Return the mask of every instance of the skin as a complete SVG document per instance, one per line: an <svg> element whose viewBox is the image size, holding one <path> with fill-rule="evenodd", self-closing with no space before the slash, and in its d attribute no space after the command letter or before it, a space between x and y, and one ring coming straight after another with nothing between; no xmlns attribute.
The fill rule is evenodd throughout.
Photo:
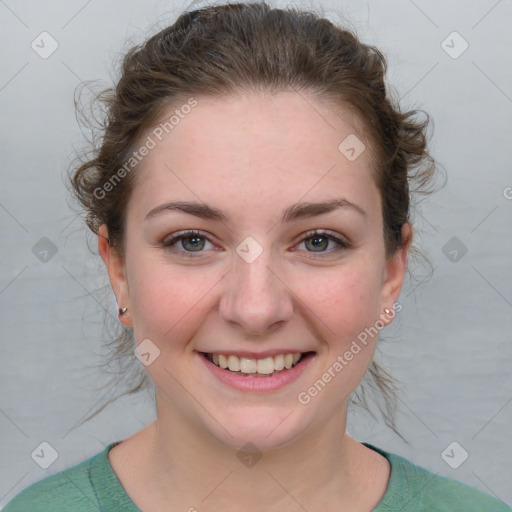
<svg viewBox="0 0 512 512"><path fill-rule="evenodd" d="M241 504L249 511L298 510L302 507L309 511L371 511L386 492L390 471L388 460L345 434L348 397L362 379L373 357L377 335L305 406L296 398L323 375L361 333L381 318L383 326L393 320L382 313L398 301L413 233L410 224L403 225L404 247L386 260L380 195L372 176L370 146L354 161L350 161L337 149L341 141L355 132L353 118L335 116L333 109L309 95L286 92L270 95L254 92L225 98L198 98L198 104L139 164L137 182L127 208L125 258L109 248L105 224L100 228L98 245L120 307L129 307L121 322L134 329L136 343L149 338L161 353L146 369L156 386L157 420L111 450L109 456L113 468L131 499L144 511L196 508L201 511L239 510ZM316 352L313 360L297 380L274 392L244 392L227 387L207 371L197 352L237 353L242 350L260 352L273 349ZM281 211L296 202L318 202L342 197L364 209L366 216L349 207L280 224ZM153 207L174 200L203 202L222 210L230 217L228 222L204 219L179 211L168 211L148 221L143 218ZM311 229L326 229L350 241L351 248L336 250L336 242L321 241L317 249L305 235ZM194 252L190 238L171 247L162 247L172 234L189 229L202 230L203 252ZM248 235L256 239L264 252L249 264L236 253L236 248ZM237 457L238 450L250 441L263 456L253 467L246 467ZM186 249L197 257L186 258Z"/></svg>

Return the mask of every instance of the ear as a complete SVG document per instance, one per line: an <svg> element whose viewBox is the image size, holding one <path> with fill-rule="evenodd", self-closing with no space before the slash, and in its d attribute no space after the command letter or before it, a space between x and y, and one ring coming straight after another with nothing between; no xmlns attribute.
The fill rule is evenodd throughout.
<svg viewBox="0 0 512 512"><path fill-rule="evenodd" d="M385 325L390 324L395 316L395 310L394 305L398 300L402 287L407 267L407 260L408 254L413 238L413 229L410 223L405 223L402 227L401 235L404 242L403 246L398 249L386 262L385 272L381 294L381 304L383 308L391 309L393 313L389 315L384 315L384 319L381 312L381 319Z"/></svg>
<svg viewBox="0 0 512 512"><path fill-rule="evenodd" d="M124 261L120 255L110 246L109 241L107 226L103 223L98 230L98 249L104 263L107 268L111 285L117 301L118 308L129 306L129 293L128 284L125 273ZM132 327L131 317L128 310L123 316L119 316L120 321L128 327Z"/></svg>

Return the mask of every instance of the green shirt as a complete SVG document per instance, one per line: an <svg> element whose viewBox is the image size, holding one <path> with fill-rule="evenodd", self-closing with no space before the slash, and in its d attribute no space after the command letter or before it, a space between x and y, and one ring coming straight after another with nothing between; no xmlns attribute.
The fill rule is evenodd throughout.
<svg viewBox="0 0 512 512"><path fill-rule="evenodd" d="M108 456L109 450L119 442L109 445L100 453L68 469L59 472L31 485L16 496L3 511L5 512L141 512L131 501L111 467ZM362 444L376 451L388 459L391 465L391 475L387 490L374 512L511 512L511 508L500 501L476 489L454 480L437 475L413 464L398 455L386 452L366 443Z"/></svg>

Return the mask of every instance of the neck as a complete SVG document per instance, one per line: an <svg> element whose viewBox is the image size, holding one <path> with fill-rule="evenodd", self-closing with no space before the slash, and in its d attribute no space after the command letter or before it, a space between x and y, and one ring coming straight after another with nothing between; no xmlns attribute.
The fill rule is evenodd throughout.
<svg viewBox="0 0 512 512"><path fill-rule="evenodd" d="M238 510L242 502L245 509L254 512L258 511L297 510L299 506L307 510L334 510L342 504L354 504L364 492L360 483L371 480L367 472L361 479L361 471L365 465L361 452L361 445L345 434L346 416L346 406L317 430L311 430L283 446L260 453L244 453L221 442L198 425L183 421L183 417L168 407L168 401L157 396L157 420L137 434L139 443L131 453L141 454L136 464L138 477L143 474L144 482L138 482L140 487L146 489L146 496L153 495L156 503L172 503L176 509L191 510L204 508L212 510ZM137 502L142 505L148 504L146 498Z"/></svg>

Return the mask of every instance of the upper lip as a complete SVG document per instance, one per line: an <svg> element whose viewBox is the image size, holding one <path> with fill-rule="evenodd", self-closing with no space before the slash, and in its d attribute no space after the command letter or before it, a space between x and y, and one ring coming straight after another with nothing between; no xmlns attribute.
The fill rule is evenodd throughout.
<svg viewBox="0 0 512 512"><path fill-rule="evenodd" d="M269 357L273 357L278 355L285 354L283 355L289 354L314 352L310 350L292 349L286 348L288 349L276 349L257 352L245 350L236 350L229 349L223 350L201 351L200 352L211 354L235 355L241 357L252 359L261 359Z"/></svg>

